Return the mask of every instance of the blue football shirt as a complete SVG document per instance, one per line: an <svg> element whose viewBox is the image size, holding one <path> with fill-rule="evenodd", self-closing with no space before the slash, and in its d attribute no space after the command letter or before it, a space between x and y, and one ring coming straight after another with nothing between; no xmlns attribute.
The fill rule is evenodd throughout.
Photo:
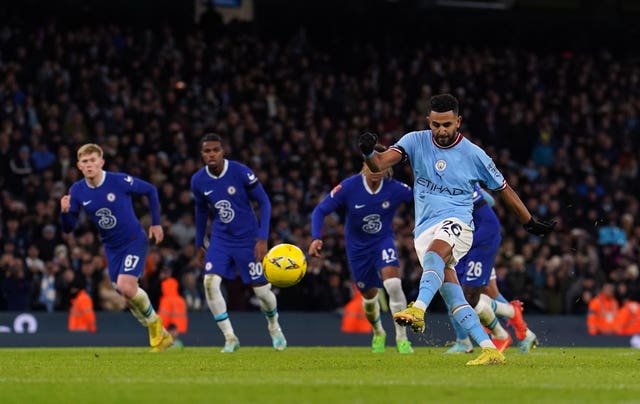
<svg viewBox="0 0 640 404"><path fill-rule="evenodd" d="M138 178L122 173L109 172L103 171L103 178L100 184L94 187L90 186L85 179L75 182L70 189L70 209L68 213L61 213L63 231L70 232L76 226L78 214L81 209L85 210L97 228L102 241L106 247L113 249L122 246L145 231L136 216L133 208L132 195L144 195L148 198L152 221L152 225L160 225L160 207L157 189L151 184Z"/></svg>
<svg viewBox="0 0 640 404"><path fill-rule="evenodd" d="M268 197L257 177L250 168L238 162L225 159L223 170L219 176L210 173L206 166L194 173L191 179L191 188L195 201L196 247L203 246L210 211L214 212L211 229L211 237L224 241L235 243L242 241L261 239L268 240L271 210L271 205ZM252 201L258 201L260 220L255 215Z"/></svg>
<svg viewBox="0 0 640 404"><path fill-rule="evenodd" d="M334 188L316 207L312 214L312 238L321 238L322 227L324 218L328 214L341 208L345 209L345 245L348 252L367 248L385 238L393 235L392 221L399 203L411 201L413 195L410 187L394 179L387 178L382 181L380 189L374 191L369 188L363 175L357 174L346 179Z"/></svg>

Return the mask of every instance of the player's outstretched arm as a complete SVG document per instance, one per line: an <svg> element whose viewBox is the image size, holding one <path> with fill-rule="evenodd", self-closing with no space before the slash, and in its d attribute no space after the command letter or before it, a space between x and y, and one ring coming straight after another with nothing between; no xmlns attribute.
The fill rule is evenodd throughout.
<svg viewBox="0 0 640 404"><path fill-rule="evenodd" d="M378 136L374 133L370 132L363 132L358 139L358 145L367 165L372 172L378 172L383 171L391 167L402 160L402 155L395 151L389 150L380 153L374 150L378 140Z"/></svg>
<svg viewBox="0 0 640 404"><path fill-rule="evenodd" d="M549 233L553 230L557 223L556 221L549 222L540 220L533 217L515 191L507 184L501 192L501 197L514 213L527 232L539 236L543 236Z"/></svg>

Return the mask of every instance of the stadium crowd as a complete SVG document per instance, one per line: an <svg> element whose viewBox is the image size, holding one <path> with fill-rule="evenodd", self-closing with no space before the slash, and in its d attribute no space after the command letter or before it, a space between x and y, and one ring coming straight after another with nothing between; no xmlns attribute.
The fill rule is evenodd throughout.
<svg viewBox="0 0 640 404"><path fill-rule="evenodd" d="M85 216L72 236L63 235L59 223L59 199L80 176L73 150L89 141L103 145L107 169L129 173L153 183L159 189L166 240L151 250L142 281L157 308L161 280L173 276L190 310L206 310L202 287L202 273L194 246L193 199L189 189L190 176L199 168L198 140L210 129L226 138L229 157L249 165L259 177L273 203L269 246L288 241L306 250L310 243L310 214L321 198L344 178L359 171L363 161L354 141L362 130L376 131L385 145L391 145L406 132L425 127L426 104L432 94L450 92L460 100L465 136L487 149L534 216L560 221L556 231L544 239L529 235L498 201L496 208L503 225L503 242L496 264L499 288L507 299L522 299L527 313L582 314L604 283L613 283L619 301L638 296L640 243L638 156L640 148L640 66L633 57L602 51L586 52L484 47L457 43L422 41L396 48L358 38L346 39L339 50L314 45L303 29L286 39L274 39L240 23L226 28L195 25L182 33L167 26L147 28L110 23L63 27L54 18L32 27L6 22L0 23L0 248L0 310L68 310L72 285L82 284L98 310L123 310L121 298L111 289L96 233ZM339 310L349 301L352 293L339 214L325 220L323 259L311 261L308 274L299 286L278 291L280 308L302 310ZM394 220L407 299L415 298L421 273L412 240L413 207L405 205ZM230 310L258 310L249 290L238 281L225 283ZM406 164L395 167L395 177L412 185L411 169ZM138 213L145 212L143 200L137 200ZM444 310L442 303L431 308Z"/></svg>

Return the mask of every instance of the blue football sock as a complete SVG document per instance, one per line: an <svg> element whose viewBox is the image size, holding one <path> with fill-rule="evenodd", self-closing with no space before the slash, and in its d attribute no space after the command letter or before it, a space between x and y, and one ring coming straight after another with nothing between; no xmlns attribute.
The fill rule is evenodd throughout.
<svg viewBox="0 0 640 404"><path fill-rule="evenodd" d="M449 319L452 326L455 332L456 338L456 339L460 341L469 338L469 336L467 332L454 318L450 312L449 313Z"/></svg>
<svg viewBox="0 0 640 404"><path fill-rule="evenodd" d="M444 270L445 264L441 257L436 253L432 251L428 251L425 255L423 261L423 273L421 277L417 301L424 303L427 308L442 284L444 279Z"/></svg>
<svg viewBox="0 0 640 404"><path fill-rule="evenodd" d="M489 340L489 337L484 330L476 313L467 302L461 287L457 284L449 282L445 282L440 288L440 292L449 310L453 317L460 325L471 337L475 341L480 345L484 341Z"/></svg>

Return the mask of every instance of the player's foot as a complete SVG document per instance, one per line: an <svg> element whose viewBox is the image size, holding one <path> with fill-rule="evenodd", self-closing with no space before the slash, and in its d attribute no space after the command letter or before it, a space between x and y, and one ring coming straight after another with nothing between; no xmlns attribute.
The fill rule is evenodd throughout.
<svg viewBox="0 0 640 404"><path fill-rule="evenodd" d="M501 352L503 352L512 344L513 340L511 336L512 335L507 335L507 339L500 339L492 338L492 340L497 349Z"/></svg>
<svg viewBox="0 0 640 404"><path fill-rule="evenodd" d="M406 309L403 310L394 314L393 317L396 323L402 326L409 326L411 330L417 333L423 333L425 328L424 316L425 312L421 309L413 307L413 302L411 302Z"/></svg>
<svg viewBox="0 0 640 404"><path fill-rule="evenodd" d="M522 301L515 300L510 302L510 303L514 309L514 316L511 320L512 325L513 324L517 339L522 341L526 337L527 325L523 318L522 311L523 313Z"/></svg>
<svg viewBox="0 0 640 404"><path fill-rule="evenodd" d="M413 349L410 341L406 340L398 340L396 343L397 351L401 354L412 354L414 353L414 349Z"/></svg>
<svg viewBox="0 0 640 404"><path fill-rule="evenodd" d="M156 353L165 351L168 348L172 345L174 341L172 336L166 331L163 330L162 339L159 345L155 346L152 347L151 352Z"/></svg>
<svg viewBox="0 0 640 404"><path fill-rule="evenodd" d="M379 334L377 335L373 335L371 346L372 348L372 353L385 353L386 334Z"/></svg>
<svg viewBox="0 0 640 404"><path fill-rule="evenodd" d="M276 331L270 333L272 339L272 343L275 350L278 351L283 351L285 350L287 346L287 342L284 335L279 327Z"/></svg>
<svg viewBox="0 0 640 404"><path fill-rule="evenodd" d="M230 338L226 339L225 344L223 348L220 352L223 353L232 353L236 351L240 348L239 340L235 337Z"/></svg>
<svg viewBox="0 0 640 404"><path fill-rule="evenodd" d="M475 359L469 361L465 364L469 366L490 365L500 365L506 363L506 359L504 355L499 351L495 348L483 348L481 354Z"/></svg>
<svg viewBox="0 0 640 404"><path fill-rule="evenodd" d="M537 336L533 333L531 331L531 334L523 339L520 343L519 348L519 352L525 354L529 353L530 351L538 346L538 341Z"/></svg>
<svg viewBox="0 0 640 404"><path fill-rule="evenodd" d="M149 339L150 345L152 348L158 346L162 343L163 339L164 331L162 320L159 316L156 320L148 325Z"/></svg>
<svg viewBox="0 0 640 404"><path fill-rule="evenodd" d="M443 353L448 354L473 353L473 346L471 343L467 343L459 341L456 341L448 350Z"/></svg>

